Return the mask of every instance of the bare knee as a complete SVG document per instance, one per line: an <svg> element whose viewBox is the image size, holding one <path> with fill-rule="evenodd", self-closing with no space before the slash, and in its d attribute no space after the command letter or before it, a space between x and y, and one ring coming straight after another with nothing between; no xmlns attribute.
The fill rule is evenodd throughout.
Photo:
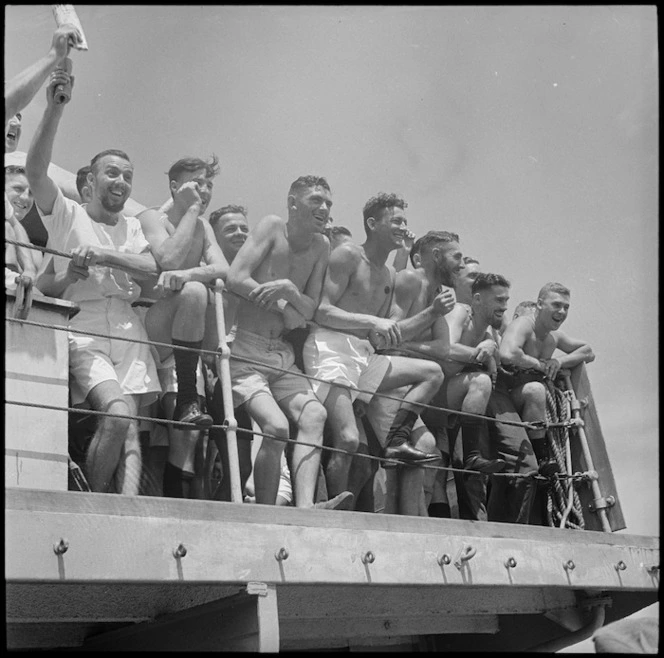
<svg viewBox="0 0 664 658"><path fill-rule="evenodd" d="M318 402L313 400L304 406L298 420L298 428L302 431L310 433L318 433L322 437L327 414L325 407Z"/></svg>
<svg viewBox="0 0 664 658"><path fill-rule="evenodd" d="M539 407L543 407L546 402L546 392L543 384L539 382L529 382L524 384L522 390L522 396L526 404L536 405Z"/></svg>
<svg viewBox="0 0 664 658"><path fill-rule="evenodd" d="M422 368L423 380L427 382L434 391L434 395L439 390L444 380L444 376L441 368L438 364L431 361L425 361Z"/></svg>
<svg viewBox="0 0 664 658"><path fill-rule="evenodd" d="M197 281L192 281L184 284L183 288L179 292L180 302L197 308L206 308L208 301L208 293L204 284Z"/></svg>
<svg viewBox="0 0 664 658"><path fill-rule="evenodd" d="M126 418L110 416L106 416L103 420L103 428L115 436L119 436L126 437L131 429L134 420L130 418ZM124 416L129 414L129 409L126 402L119 400L115 400L108 405L105 411L112 414L116 414L119 416Z"/></svg>
<svg viewBox="0 0 664 658"><path fill-rule="evenodd" d="M359 433L356 426L350 424L343 427L338 431L333 433L333 438L335 447L352 453L356 453L360 447Z"/></svg>
<svg viewBox="0 0 664 658"><path fill-rule="evenodd" d="M471 381L469 387L469 393L473 393L481 396L488 401L492 391L492 382L490 376L486 373L481 372L477 374Z"/></svg>

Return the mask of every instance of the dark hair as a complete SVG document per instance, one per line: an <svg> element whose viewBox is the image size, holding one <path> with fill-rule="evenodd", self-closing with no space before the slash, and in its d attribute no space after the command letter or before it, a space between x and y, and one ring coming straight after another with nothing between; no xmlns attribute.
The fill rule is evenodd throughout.
<svg viewBox="0 0 664 658"><path fill-rule="evenodd" d="M99 160L105 156L110 155L116 156L126 160L131 163L129 156L123 151L118 149L107 149L95 155L92 159L90 163L91 170L94 174L97 171L96 166Z"/></svg>
<svg viewBox="0 0 664 658"><path fill-rule="evenodd" d="M377 219L384 209L397 207L403 210L408 206L407 202L397 194L381 192L370 198L365 204L363 209L364 229L368 233L367 219L371 217Z"/></svg>
<svg viewBox="0 0 664 658"><path fill-rule="evenodd" d="M428 232L418 240L419 244L418 250L420 254L424 254L430 252L433 247L442 242L445 243L459 242L459 236L455 233L444 231L437 231L433 230Z"/></svg>
<svg viewBox="0 0 664 658"><path fill-rule="evenodd" d="M288 194L288 196L294 195L303 190L314 187L322 187L329 192L331 192L330 186L324 177L313 175L304 175L299 177L291 183Z"/></svg>
<svg viewBox="0 0 664 658"><path fill-rule="evenodd" d="M349 229L344 226L334 226L329 229L329 237L341 234L342 235L346 235L352 238L352 233Z"/></svg>
<svg viewBox="0 0 664 658"><path fill-rule="evenodd" d="M510 287L510 282L504 277L502 275L490 273L479 273L477 277L473 282L471 289L472 294L491 288L493 286L497 286Z"/></svg>
<svg viewBox="0 0 664 658"><path fill-rule="evenodd" d="M229 204L218 209L210 213L209 220L210 225L212 225L219 221L223 215L227 214L232 213L242 214L246 220L247 214L247 209L240 205Z"/></svg>
<svg viewBox="0 0 664 658"><path fill-rule="evenodd" d="M25 167L18 165L6 165L5 168L5 176L11 175L15 175L19 174L27 176Z"/></svg>
<svg viewBox="0 0 664 658"><path fill-rule="evenodd" d="M566 287L559 283L555 282L549 282L540 289L538 296L538 300L542 299L549 293L557 293L566 296L570 296L570 290Z"/></svg>
<svg viewBox="0 0 664 658"><path fill-rule="evenodd" d="M211 159L206 161L196 157L188 157L182 158L175 162L170 168L167 173L169 182L176 179L184 172L193 172L204 168L206 172L206 177L212 178L219 174L219 161L216 155L212 154Z"/></svg>
<svg viewBox="0 0 664 658"><path fill-rule="evenodd" d="M83 187L87 184L87 174L91 172L91 166L87 165L80 168L76 175L76 187L79 194L82 198L82 191Z"/></svg>
<svg viewBox="0 0 664 658"><path fill-rule="evenodd" d="M479 265L480 264L478 260L472 257L468 256L464 256L463 259L464 264L469 264L474 263Z"/></svg>

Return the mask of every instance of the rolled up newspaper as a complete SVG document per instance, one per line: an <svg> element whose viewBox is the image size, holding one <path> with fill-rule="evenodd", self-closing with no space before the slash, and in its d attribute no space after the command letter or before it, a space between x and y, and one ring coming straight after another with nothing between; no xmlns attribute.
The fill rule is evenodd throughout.
<svg viewBox="0 0 664 658"><path fill-rule="evenodd" d="M79 32L81 39L80 43L72 43L72 46L79 50L88 50L87 42L79 19L73 5L63 4L56 4L51 5L55 19L57 27L68 24L74 26Z"/></svg>

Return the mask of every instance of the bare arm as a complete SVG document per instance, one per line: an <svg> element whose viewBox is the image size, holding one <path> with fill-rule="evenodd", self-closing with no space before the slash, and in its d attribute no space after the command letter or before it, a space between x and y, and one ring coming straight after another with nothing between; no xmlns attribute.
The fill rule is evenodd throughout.
<svg viewBox="0 0 664 658"><path fill-rule="evenodd" d="M194 180L182 185L175 194L173 213L176 227L173 234L169 235L161 220L163 213L152 209L144 210L139 217L146 237L150 243L153 255L162 270L180 270L187 259L196 228L200 212L201 200Z"/></svg>
<svg viewBox="0 0 664 658"><path fill-rule="evenodd" d="M39 266L32 254L33 250L15 245L7 245L13 248L17 263L23 273L35 278ZM6 238L12 239L18 242L29 244L30 240L24 228L13 215L5 220L5 232ZM39 256L39 263L41 263L41 254L37 251L33 252Z"/></svg>
<svg viewBox="0 0 664 658"><path fill-rule="evenodd" d="M399 329L396 321L389 318L382 318L373 315L347 311L336 305L348 288L352 272L357 268L359 255L354 244L342 244L331 252L321 296L321 301L314 318L318 324L332 328L342 330L375 331L387 339L386 347L394 347L400 342L401 338Z"/></svg>
<svg viewBox="0 0 664 658"><path fill-rule="evenodd" d="M555 331L555 337L557 340L557 348L565 353L564 355L555 357L563 368L572 368L582 362L587 363L594 361L595 356L590 345L583 341L572 338L560 331Z"/></svg>
<svg viewBox="0 0 664 658"><path fill-rule="evenodd" d="M405 341L399 346L399 350L403 350L411 356L419 358L424 358L438 362L444 361L449 358L450 346L449 326L444 316L438 316L433 325L432 330L432 340L426 341Z"/></svg>
<svg viewBox="0 0 664 658"><path fill-rule="evenodd" d="M62 66L70 48L71 42L80 43L82 39L77 29L70 25L63 25L55 30L51 47L46 55L35 62L6 83L4 87L5 95L5 127L10 119L28 105L42 86L50 73L58 66Z"/></svg>
<svg viewBox="0 0 664 658"><path fill-rule="evenodd" d="M542 364L540 360L525 353L522 347L525 345L528 335L532 330L532 322L529 317L518 317L509 324L502 338L499 350L499 355L501 362L518 367L526 369L530 369L543 370Z"/></svg>
<svg viewBox="0 0 664 658"><path fill-rule="evenodd" d="M36 130L29 148L26 160L26 175L37 206L46 215L51 214L58 193L58 189L55 183L48 175L48 170L51 159L55 136L67 102L56 106L53 96L55 87L59 84L67 84L70 78L65 72L56 71L51 77L46 91L47 99L47 105L41 120Z"/></svg>

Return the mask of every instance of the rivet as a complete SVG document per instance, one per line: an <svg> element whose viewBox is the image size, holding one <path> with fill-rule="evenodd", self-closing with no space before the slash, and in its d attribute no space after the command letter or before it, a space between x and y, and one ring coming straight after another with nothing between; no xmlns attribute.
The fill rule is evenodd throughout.
<svg viewBox="0 0 664 658"><path fill-rule="evenodd" d="M187 554L187 550L185 546L181 543L176 547L178 548L174 549L173 554L174 558L179 559L185 557Z"/></svg>
<svg viewBox="0 0 664 658"><path fill-rule="evenodd" d="M372 564L375 560L375 556L371 551L367 551L363 557L362 558L362 562L365 564Z"/></svg>
<svg viewBox="0 0 664 658"><path fill-rule="evenodd" d="M61 555L65 553L69 548L69 544L67 540L62 537L58 543L53 545L53 549L56 555Z"/></svg>
<svg viewBox="0 0 664 658"><path fill-rule="evenodd" d="M509 557L504 564L507 569L514 568L518 565L516 561L513 557Z"/></svg>
<svg viewBox="0 0 664 658"><path fill-rule="evenodd" d="M437 561L440 566L447 565L451 564L451 557L447 554L443 554L437 558Z"/></svg>
<svg viewBox="0 0 664 658"><path fill-rule="evenodd" d="M289 554L286 548L282 547L275 553L275 557L277 561L283 561L288 559L289 555Z"/></svg>

